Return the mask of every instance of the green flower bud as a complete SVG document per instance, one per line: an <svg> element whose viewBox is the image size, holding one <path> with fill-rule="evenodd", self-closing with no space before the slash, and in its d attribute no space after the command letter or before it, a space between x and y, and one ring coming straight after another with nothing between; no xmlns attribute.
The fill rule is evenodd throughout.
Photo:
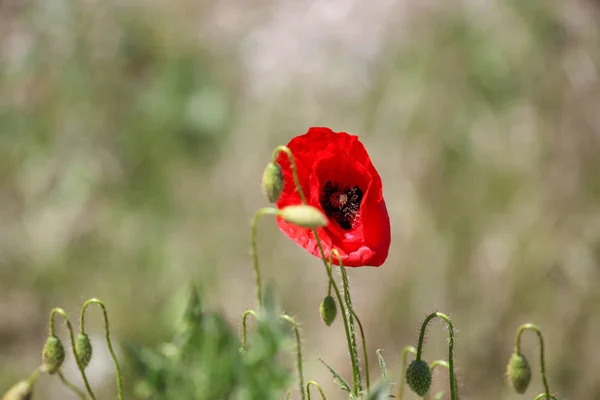
<svg viewBox="0 0 600 400"><path fill-rule="evenodd" d="M328 222L327 217L318 209L312 206L306 205L296 205L292 206L288 206L280 210L279 209L279 214L285 221L304 228L313 229L326 226Z"/></svg>
<svg viewBox="0 0 600 400"><path fill-rule="evenodd" d="M332 296L326 296L320 305L320 314L323 321L327 326L331 326L335 319L337 314L337 306L335 301Z"/></svg>
<svg viewBox="0 0 600 400"><path fill-rule="evenodd" d="M409 366L406 372L406 381L411 390L421 397L422 397L429 391L432 381L432 377L430 369L428 365L425 361L421 360L413 360Z"/></svg>
<svg viewBox="0 0 600 400"><path fill-rule="evenodd" d="M75 354L79 363L80 363L83 368L87 367L92 357L92 345L88 335L84 333L80 333L77 337L75 344Z"/></svg>
<svg viewBox="0 0 600 400"><path fill-rule="evenodd" d="M521 394L525 393L531 380L532 370L527 360L523 354L517 353L516 352L512 354L508 364L506 374L511 384L517 393Z"/></svg>
<svg viewBox="0 0 600 400"><path fill-rule="evenodd" d="M46 370L49 374L53 374L59 370L65 358L65 353L64 348L60 339L55 336L49 336L45 344L43 349L42 356L43 364Z"/></svg>
<svg viewBox="0 0 600 400"><path fill-rule="evenodd" d="M6 392L2 398L2 400L29 400L32 398L33 390L33 386L28 380L24 380L19 382L12 387Z"/></svg>
<svg viewBox="0 0 600 400"><path fill-rule="evenodd" d="M270 162L265 169L263 174L261 183L263 192L269 201L269 202L273 203L277 202L280 196L283 189L284 182L283 175L281 169L277 163Z"/></svg>

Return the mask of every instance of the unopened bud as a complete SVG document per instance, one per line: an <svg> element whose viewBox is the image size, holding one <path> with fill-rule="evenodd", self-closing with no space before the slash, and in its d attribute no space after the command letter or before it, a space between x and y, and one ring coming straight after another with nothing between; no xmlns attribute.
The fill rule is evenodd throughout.
<svg viewBox="0 0 600 400"><path fill-rule="evenodd" d="M521 394L525 393L531 380L531 374L532 374L530 366L524 355L516 352L512 354L508 364L506 374L511 384L517 393Z"/></svg>
<svg viewBox="0 0 600 400"><path fill-rule="evenodd" d="M320 316L323 321L327 326L331 326L336 317L337 313L337 306L335 301L332 296L326 296L320 305Z"/></svg>
<svg viewBox="0 0 600 400"><path fill-rule="evenodd" d="M314 229L320 227L325 227L328 222L327 217L318 209L312 206L306 205L295 205L293 206L288 206L280 210L279 209L279 214L285 221L304 228Z"/></svg>
<svg viewBox="0 0 600 400"><path fill-rule="evenodd" d="M84 333L80 333L77 338L75 344L75 354L79 363L83 369L87 367L92 357L92 345L88 335Z"/></svg>
<svg viewBox="0 0 600 400"><path fill-rule="evenodd" d="M428 365L425 361L421 360L413 360L409 366L406 373L406 379L407 383L411 390L421 397L425 396L425 394L429 391L432 381L432 377L430 369Z"/></svg>
<svg viewBox="0 0 600 400"><path fill-rule="evenodd" d="M277 202L282 192L284 183L283 175L281 169L277 163L270 162L265 169L263 174L261 183L263 192L269 201L269 202L273 203Z"/></svg>
<svg viewBox="0 0 600 400"><path fill-rule="evenodd" d="M42 354L42 358L45 369L49 374L53 374L59 370L65 358L65 353L64 348L60 339L55 336L49 336L44 346Z"/></svg>
<svg viewBox="0 0 600 400"><path fill-rule="evenodd" d="M2 400L29 400L32 398L33 390L33 386L28 380L24 380L19 382L12 387L6 392L2 398Z"/></svg>

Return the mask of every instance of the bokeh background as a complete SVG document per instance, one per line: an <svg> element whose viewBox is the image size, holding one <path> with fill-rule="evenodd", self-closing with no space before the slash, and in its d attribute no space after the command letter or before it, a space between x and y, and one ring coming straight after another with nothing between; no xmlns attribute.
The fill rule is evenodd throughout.
<svg viewBox="0 0 600 400"><path fill-rule="evenodd" d="M517 399L502 378L519 324L537 322L545 332L550 387L564 399L600 399L600 289L600 39L600 3L593 0L443 0L313 1L93 0L1 0L0 5L0 392L38 366L50 308L61 305L76 320L79 306L89 297L103 298L109 310L115 341L135 340L150 347L169 339L182 310L190 280L203 286L209 307L223 311L234 325L255 300L249 249L249 223L256 209L267 204L260 191L260 177L274 147L316 125L360 135L382 177L394 235L389 260L381 267L349 270L355 306L366 328L374 375L378 375L375 350L381 347L392 372L398 377L401 349L416 342L420 321L434 308L450 314L458 330L455 355L464 399ZM258 230L264 278L273 283L283 308L302 322L307 378L320 380L331 399L345 398L317 357L351 376L341 322L326 330L319 318L318 306L328 289L322 264L283 236L267 217ZM111 360L99 345L89 373L101 399L115 397ZM446 331L436 322L429 334L425 353L428 360L446 357ZM36 387L36 400L73 398L56 379L43 376ZM541 391L536 336L527 334L523 343L535 373L529 398ZM99 311L88 318L90 334L101 343L103 332ZM434 378L436 389L447 388L446 374L440 370ZM71 357L66 374L77 379Z"/></svg>

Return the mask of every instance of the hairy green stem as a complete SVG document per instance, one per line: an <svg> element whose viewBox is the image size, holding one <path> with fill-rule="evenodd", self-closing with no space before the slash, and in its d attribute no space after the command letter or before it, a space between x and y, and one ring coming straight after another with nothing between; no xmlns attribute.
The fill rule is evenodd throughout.
<svg viewBox="0 0 600 400"><path fill-rule="evenodd" d="M363 352L363 356L365 360L365 374L366 384L367 390L370 389L370 380L369 365L368 352L365 333L364 332L363 326L359 318L352 307L350 310L355 319L358 324L362 342Z"/></svg>
<svg viewBox="0 0 600 400"><path fill-rule="evenodd" d="M80 399L84 400L88 399L84 392L80 390L77 386L70 382L64 375L60 369L57 373L60 379L63 383L66 386L77 395Z"/></svg>
<svg viewBox="0 0 600 400"><path fill-rule="evenodd" d="M311 380L312 381L308 381L306 385L306 391L308 396L308 400L311 400L310 391L310 387L312 384L315 388L316 387L320 394L321 398L321 400L326 400L326 397L323 390L319 384L315 381Z"/></svg>
<svg viewBox="0 0 600 400"><path fill-rule="evenodd" d="M260 269L258 257L257 246L257 235L258 221L261 216L266 214L273 215L277 214L277 210L270 207L265 207L267 208L262 208L257 211L253 219L251 227L251 248L253 263L256 285L258 306L262 308L262 286L260 273Z"/></svg>
<svg viewBox="0 0 600 400"><path fill-rule="evenodd" d="M457 382L454 369L453 360L454 334L454 330L452 322L448 316L439 312L434 312L427 316L421 327L418 345L417 349L416 360L421 360L421 356L422 352L425 334L428 324L432 319L436 317L440 318L446 322L449 332L449 354L448 359L450 378L450 384L451 400L458 400L458 393Z"/></svg>
<svg viewBox="0 0 600 400"><path fill-rule="evenodd" d="M531 323L527 323L520 326L517 331L515 339L515 352L521 355L521 337L524 331L529 330L534 331L537 335L539 341L540 349L540 367L543 384L545 392L543 394L547 399L551 399L552 397L546 375L545 362L545 349L543 337L541 331L539 327Z"/></svg>
<svg viewBox="0 0 600 400"><path fill-rule="evenodd" d="M90 397L94 400L97 400L90 385L84 369L79 359L76 355L75 342L73 330L71 323L66 312L62 308L58 308L58 307L51 310L49 320L49 333L51 336L55 336L55 327L54 318L55 314L61 315L64 319L69 333L71 344L71 349L76 361L77 366L79 370L85 385L87 391Z"/></svg>
<svg viewBox="0 0 600 400"><path fill-rule="evenodd" d="M103 314L105 330L105 337L109 351L111 355L116 372L117 388L118 399L123 400L124 396L122 377L120 366L110 338L110 330L108 314L105 305L100 299L93 298L86 301L81 308L80 317L80 331L83 335L85 332L85 313L89 305L94 304L98 305L101 309Z"/></svg>
<svg viewBox="0 0 600 400"><path fill-rule="evenodd" d="M401 366L402 370L401 373L401 382L399 383L399 387L398 391L397 400L401 400L403 396L405 383L406 379L407 361L408 355L409 353L416 354L417 350L412 346L405 346L402 353Z"/></svg>
<svg viewBox="0 0 600 400"><path fill-rule="evenodd" d="M444 360L435 360L430 366L430 370L433 374L434 369L438 367L443 367L447 369L449 369L449 363Z"/></svg>
<svg viewBox="0 0 600 400"><path fill-rule="evenodd" d="M287 315L281 315L280 318L290 323L294 330L296 340L297 350L297 365L299 380L299 387L302 399L305 400L304 383L303 371L302 364L302 359L301 340L299 330L297 325L295 321L291 316Z"/></svg>
<svg viewBox="0 0 600 400"><path fill-rule="evenodd" d="M353 371L353 394L356 396L361 389L360 367L359 369L358 357L356 349L355 340L350 332L350 328L342 297L333 277L332 272L331 253L329 257L330 261L328 264L326 255L316 229L313 229L312 231L318 246L325 269L329 279L329 289L333 288L337 297L344 324ZM285 152L289 160L295 185L303 204L308 204L302 189L299 179L296 165L294 157L290 149L285 146L279 146L275 148L272 158L275 163L279 152ZM336 250L336 252L341 265L341 260Z"/></svg>
<svg viewBox="0 0 600 400"><path fill-rule="evenodd" d="M248 315L251 315L257 318L257 313L253 310L246 310L243 315L242 318L242 334L241 347L243 351L247 351L247 319Z"/></svg>

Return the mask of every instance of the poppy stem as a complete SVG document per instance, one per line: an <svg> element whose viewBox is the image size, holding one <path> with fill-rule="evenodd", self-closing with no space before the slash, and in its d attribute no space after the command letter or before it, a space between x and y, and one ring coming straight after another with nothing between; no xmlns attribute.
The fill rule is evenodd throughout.
<svg viewBox="0 0 600 400"><path fill-rule="evenodd" d="M427 326L432 319L436 317L441 318L447 324L449 332L449 349L448 362L449 368L451 400L459 400L456 376L454 370L453 356L454 338L454 330L452 322L448 316L439 312L434 312L427 316L421 327L418 345L417 347L416 360L420 362L423 348L425 334Z"/></svg>
<svg viewBox="0 0 600 400"><path fill-rule="evenodd" d="M81 375L88 393L93 400L97 400L90 385L87 376L81 363L80 358L76 356L75 342L73 330L72 325L68 316L66 312L62 308L58 308L58 307L51 310L49 321L49 333L51 336L55 336L55 327L54 318L55 314L61 315L65 321L69 333L71 344L71 349L75 359L76 363Z"/></svg>
<svg viewBox="0 0 600 400"><path fill-rule="evenodd" d="M247 310L243 313L242 320L242 330L241 347L242 351L246 351L247 349L247 319L248 315L251 315L257 318L257 313L253 310Z"/></svg>
<svg viewBox="0 0 600 400"><path fill-rule="evenodd" d="M60 379L63 383L66 386L72 391L82 400L86 400L88 398L87 397L84 392L83 392L75 385L67 379L64 375L60 369L57 373Z"/></svg>
<svg viewBox="0 0 600 400"><path fill-rule="evenodd" d="M301 395L302 400L305 400L306 396L304 389L304 382L302 362L302 350L299 329L296 322L291 316L287 315L281 315L280 318L290 323L294 330L296 340L297 352L297 365L299 381L299 387Z"/></svg>
<svg viewBox="0 0 600 400"><path fill-rule="evenodd" d="M338 252L334 249L330 255L328 264L326 255L316 229L312 229L329 279L329 293L332 286L333 287L341 309L351 360L353 371L353 391L356 396L361 389L361 382L360 373L354 328L354 325L349 323L352 317L350 310L346 313L343 299L332 275L332 257L334 250L340 262L342 270L341 259ZM290 149L285 146L277 146L273 153L272 160L275 164L279 152L285 152L290 162L294 182L302 203L306 205L307 202L300 183L294 157ZM255 228L253 224L253 241L255 241ZM255 265L255 270L258 269L256 260ZM257 287L259 282L259 276L257 279ZM256 254L254 242L254 254Z"/></svg>
<svg viewBox="0 0 600 400"><path fill-rule="evenodd" d="M315 381L312 380L308 382L307 381L306 390L308 396L308 400L311 400L310 391L310 387L312 384L315 388L316 387L320 394L322 400L326 400L326 397L323 390L319 384Z"/></svg>
<svg viewBox="0 0 600 400"><path fill-rule="evenodd" d="M267 208L262 208L257 211L253 219L251 227L251 249L256 285L258 306L262 308L262 286L260 273L260 269L258 257L257 246L257 235L258 221L261 216L266 214L275 215L277 214L277 210L270 207L265 207Z"/></svg>
<svg viewBox="0 0 600 400"><path fill-rule="evenodd" d="M105 305L101 300L95 298L91 298L85 302L81 309L80 318L80 330L83 335L84 331L84 324L85 312L88 306L92 304L97 304L102 310L104 319L105 331L105 336L108 348L112 358L116 373L118 399L123 400L123 387L121 370L115 353L113 348L112 343L110 336L109 318L107 312Z"/></svg>
<svg viewBox="0 0 600 400"><path fill-rule="evenodd" d="M402 353L402 360L401 365L402 369L401 376L401 381L399 384L397 399L400 400L402 399L406 380L406 376L407 363L408 353L416 354L416 349L412 346L405 346Z"/></svg>
<svg viewBox="0 0 600 400"><path fill-rule="evenodd" d="M540 348L540 369L543 383L544 387L544 391L543 395L546 399L550 399L553 397L550 393L550 391L546 375L545 364L545 350L543 337L541 331L539 327L531 323L527 323L520 326L517 331L515 339L515 352L519 354L521 353L521 337L524 331L529 330L533 331L537 334L539 342ZM538 396L537 398L542 398Z"/></svg>

